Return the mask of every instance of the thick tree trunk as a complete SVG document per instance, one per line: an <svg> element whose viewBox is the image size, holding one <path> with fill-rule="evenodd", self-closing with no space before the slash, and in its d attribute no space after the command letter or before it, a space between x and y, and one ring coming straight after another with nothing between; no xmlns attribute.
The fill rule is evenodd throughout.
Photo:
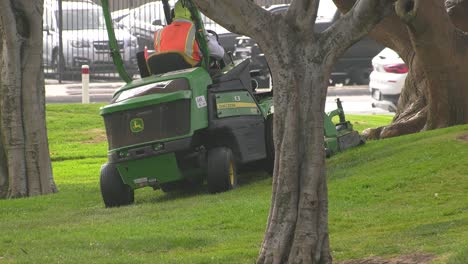
<svg viewBox="0 0 468 264"><path fill-rule="evenodd" d="M450 16L453 23L456 27L463 31L468 32L468 21L467 17L468 11L468 0L446 0L445 3L446 8L449 15Z"/></svg>
<svg viewBox="0 0 468 264"><path fill-rule="evenodd" d="M269 56L275 78L275 86L283 88L275 90L275 113L274 134L276 150L272 202L267 230L257 263L331 263L331 257L329 248L327 187L324 166L323 127L323 112L328 74L321 63L310 63L310 59L317 53L318 46L313 46L303 37L297 34L293 34L290 29L285 29L289 42L277 39L287 45L293 43L295 47L283 51L281 55ZM282 64L277 63L281 60Z"/></svg>
<svg viewBox="0 0 468 264"><path fill-rule="evenodd" d="M44 80L42 68L42 19L43 1L17 0L19 1L0 1L0 33L1 39L0 46L1 50L0 65L1 74L0 79L0 132L1 136L0 147L0 198L12 198L30 196L56 192L55 184L52 177L52 173L45 122L45 97Z"/></svg>
<svg viewBox="0 0 468 264"><path fill-rule="evenodd" d="M369 129L364 132L369 138L374 139L390 137L419 132L426 129L431 129L458 124L468 123L467 113L468 97L466 77L467 62L466 55L467 46L466 35L455 28L468 30L468 22L466 10L468 10L468 0L453 0L407 1L399 0L396 5L398 13L394 11L383 20L370 34L374 38L381 43L397 51L410 68L398 105L396 114L391 124L387 126L374 129ZM334 0L338 7L344 12L350 9L355 1Z"/></svg>
<svg viewBox="0 0 468 264"><path fill-rule="evenodd" d="M427 82L427 95L428 101L427 118L425 129L432 129L468 123L468 37L453 25L445 9L444 1L438 0L399 0L396 5L396 12L407 25L412 45L417 55L416 59L419 67L424 71Z"/></svg>
<svg viewBox="0 0 468 264"><path fill-rule="evenodd" d="M353 43L362 37L377 23L378 19L369 17L365 20L356 19L360 12L365 13L363 4L355 8L359 10L345 17L332 28L321 36L310 34L307 27L294 27L294 23L288 20L296 17L286 15L285 20L272 24L277 34L267 39L260 39L259 44L264 52L272 72L274 84L274 103L275 107L274 132L276 154L273 181L272 201L267 229L257 263L332 263L328 229L328 207L325 165L323 116L329 76L336 59ZM386 9L375 1L373 5L381 7L374 17L381 17L378 13L384 13ZM289 8L301 8L297 2L296 5ZM360 27L355 26L359 23Z"/></svg>
<svg viewBox="0 0 468 264"><path fill-rule="evenodd" d="M202 11L219 23L232 31L253 37L264 52L273 76L274 98L274 130L275 160L271 208L266 232L257 263L331 263L328 229L328 206L324 148L323 117L328 79L334 62L346 49L369 32L392 4L385 1L361 0L350 13L344 16L330 28L322 33L314 33L314 26L319 0L294 0L285 15L273 15L248 0L239 0L234 2L229 0L194 0Z"/></svg>

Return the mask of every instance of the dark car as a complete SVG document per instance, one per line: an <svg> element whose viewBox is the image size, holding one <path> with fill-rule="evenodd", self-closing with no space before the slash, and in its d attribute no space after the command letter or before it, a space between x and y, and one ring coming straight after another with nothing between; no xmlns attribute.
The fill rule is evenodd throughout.
<svg viewBox="0 0 468 264"><path fill-rule="evenodd" d="M379 53L384 47L368 37L366 37L349 48L336 63L331 75L331 82L335 83L354 84L369 84L369 75L372 70L372 65L371 61L373 57ZM237 59L251 58L252 63L251 66L254 69L260 70L262 76L258 79L260 87L268 85L268 81L269 69L263 54L255 41L247 37L238 37L233 56ZM341 15L332 1L321 1L318 12L315 28L316 32L322 32L337 20ZM285 13L290 5L275 5L265 9L273 13Z"/></svg>

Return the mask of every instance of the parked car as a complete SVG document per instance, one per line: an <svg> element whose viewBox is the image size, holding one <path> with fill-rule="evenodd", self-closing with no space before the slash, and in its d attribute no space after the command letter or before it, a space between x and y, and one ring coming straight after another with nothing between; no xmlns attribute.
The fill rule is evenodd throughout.
<svg viewBox="0 0 468 264"><path fill-rule="evenodd" d="M385 109L392 112L396 112L399 97L407 75L408 67L396 52L388 48L386 48L372 59L373 70L370 75L369 89L373 98L372 107Z"/></svg>
<svg viewBox="0 0 468 264"><path fill-rule="evenodd" d="M151 2L132 8L114 11L111 15L113 20L117 23L117 27L119 28L128 30L131 34L137 38L140 49L143 49L146 45L150 50L153 46L154 36L154 32L166 25L166 21L164 13L163 5L161 1L154 1L156 2ZM174 5L176 1L171 1L170 4Z"/></svg>
<svg viewBox="0 0 468 264"><path fill-rule="evenodd" d="M110 55L107 32L105 28L104 19L101 6L89 1L62 1L62 32L63 54L63 70L67 72L80 69L82 65L86 64L90 66L91 72L113 72L115 69ZM56 71L59 59L59 44L58 1L50 0L44 1L43 24L43 58L44 66ZM131 69L136 69L136 61L137 39L124 29L117 29L115 32L122 57L125 64Z"/></svg>
<svg viewBox="0 0 468 264"><path fill-rule="evenodd" d="M369 80L369 75L372 70L371 60L377 53L383 49L381 45L369 38L365 38L355 44L346 51L336 63L331 75L331 81L335 83L343 83L368 84ZM234 53L235 59L242 59L247 57L251 58L253 68L259 69L263 72L269 72L268 67L261 51L255 41L251 40L247 37L240 37L237 42ZM318 33L323 31L340 18L341 14L334 4L332 0L322 0L320 3L315 26L315 29ZM288 10L289 5L284 4L282 5L274 5L266 8L269 12L283 14Z"/></svg>
<svg viewBox="0 0 468 264"><path fill-rule="evenodd" d="M154 36L155 31L167 25L164 13L162 1L155 1L157 2L152 2L133 8L119 10L112 12L112 18L117 23L118 27L128 29L138 40L139 48L146 46L151 50L153 46ZM201 14L205 29L214 31L218 35L220 44L225 48L226 52L234 52L234 48L238 34L234 34L204 15ZM174 7L176 0L168 2L172 6Z"/></svg>

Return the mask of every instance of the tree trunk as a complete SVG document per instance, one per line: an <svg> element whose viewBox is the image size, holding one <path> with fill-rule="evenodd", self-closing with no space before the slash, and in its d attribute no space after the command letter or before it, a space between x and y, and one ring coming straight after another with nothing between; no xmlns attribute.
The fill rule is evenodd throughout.
<svg viewBox="0 0 468 264"><path fill-rule="evenodd" d="M417 55L413 64L424 71L427 81L427 90L428 105L425 129L432 129L468 123L468 36L455 28L448 15L443 0L399 0L396 5L396 14L406 23L412 44Z"/></svg>
<svg viewBox="0 0 468 264"><path fill-rule="evenodd" d="M274 103L275 107L274 130L275 146L276 150L272 202L267 230L257 263L331 263L331 257L329 248L327 187L324 167L323 118L324 105L330 66L325 66L318 62L309 62L315 54L319 54L317 45L310 45L300 34L292 34L290 29L286 33L289 43L295 43L295 47L283 51L281 55L269 56L270 63L274 78L275 87L283 87L275 90ZM280 41L287 45L285 40L275 39L276 43Z"/></svg>
<svg viewBox="0 0 468 264"><path fill-rule="evenodd" d="M0 1L0 32L1 38L0 47L1 51L0 64L1 73L0 78L0 132L1 136L0 147L0 198L13 198L38 195L56 192L56 187L53 181L45 121L45 98L44 79L42 65L42 19L43 1L15 0L17 1Z"/></svg>
<svg viewBox="0 0 468 264"><path fill-rule="evenodd" d="M274 96L274 130L275 160L271 208L266 232L257 263L331 263L328 229L328 208L324 145L323 118L329 76L333 65L338 57L350 46L368 33L378 22L391 5L388 1L361 0L350 13L344 16L323 33L314 33L314 27L319 1L309 0L294 0L285 15L273 15L248 0L239 0L234 2L229 0L194 0L201 10L223 26L235 32L252 37L256 40L264 53L270 67L273 78Z"/></svg>
<svg viewBox="0 0 468 264"><path fill-rule="evenodd" d="M364 132L368 138L374 139L390 137L413 133L428 129L432 129L454 125L468 123L468 114L467 110L468 100L466 73L467 65L466 52L468 43L466 35L455 28L468 30L468 20L466 16L468 8L468 0L447 0L444 7L444 0L408 1L399 0L396 5L398 12L394 11L383 20L370 34L375 39L384 45L393 49L402 57L410 69L401 93L396 114L391 124L387 126L374 129L369 129ZM342 12L346 12L351 8L355 1L334 0Z"/></svg>

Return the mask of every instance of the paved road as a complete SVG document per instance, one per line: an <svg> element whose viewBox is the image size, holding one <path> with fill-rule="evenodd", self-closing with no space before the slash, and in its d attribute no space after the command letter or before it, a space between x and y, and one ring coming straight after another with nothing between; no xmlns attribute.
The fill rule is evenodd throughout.
<svg viewBox="0 0 468 264"><path fill-rule="evenodd" d="M372 108L371 103L372 100L367 86L344 86L342 87L329 87L326 101L325 110L327 112L336 109L336 98L340 98L345 112L351 114L394 114L385 110L377 108Z"/></svg>
<svg viewBox="0 0 468 264"><path fill-rule="evenodd" d="M355 114L392 114L389 112L384 110L371 107L371 99L367 86L350 86L334 87L329 87L325 110L327 112L336 109L335 99L339 97L343 103L343 107L346 113ZM60 85L56 80L46 79L46 103L81 103L82 88L80 82L65 81ZM106 103L111 100L113 92L125 83L112 80L107 80L105 81L91 81L89 93L91 103Z"/></svg>

